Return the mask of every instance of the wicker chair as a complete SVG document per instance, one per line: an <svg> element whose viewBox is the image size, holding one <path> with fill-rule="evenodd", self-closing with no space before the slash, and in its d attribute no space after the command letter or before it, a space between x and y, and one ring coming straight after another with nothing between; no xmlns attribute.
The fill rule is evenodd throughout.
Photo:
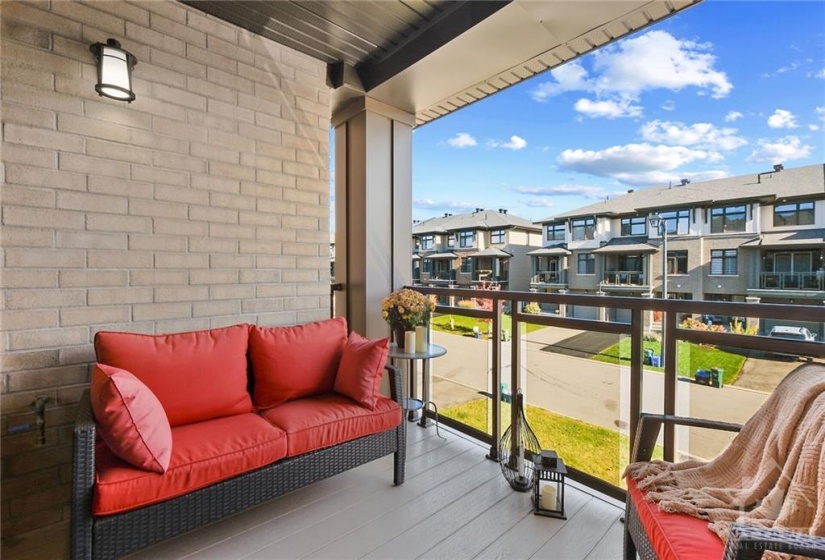
<svg viewBox="0 0 825 560"><path fill-rule="evenodd" d="M767 529L748 525L733 523L724 553L724 560L757 560L761 558L764 551L772 551L825 560L825 537L816 537L779 529ZM665 424L705 428L736 432L741 429L741 425L723 422L683 417L648 414L642 414L637 431L630 462L650 461L660 429ZM626 506L624 543L624 560L634 560L638 557L642 560L656 560L657 556L648 536L645 531L634 503L628 494Z"/></svg>

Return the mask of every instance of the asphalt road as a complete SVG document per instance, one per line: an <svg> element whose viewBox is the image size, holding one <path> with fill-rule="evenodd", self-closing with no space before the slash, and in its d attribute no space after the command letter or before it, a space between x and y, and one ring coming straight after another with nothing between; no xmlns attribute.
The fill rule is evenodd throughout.
<svg viewBox="0 0 825 560"><path fill-rule="evenodd" d="M526 396L529 403L561 414L613 429L618 428L626 432L629 415L629 367L603 363L544 350L549 346L579 333L566 329L549 327L527 335L521 360L526 366ZM434 401L442 408L480 397L479 392L490 391L488 380L491 346L487 341L435 331L433 335L434 342L447 348L447 355L432 361ZM677 387L677 414L743 423L749 419L767 397L767 393L729 386L720 389L684 382ZM679 450L688 449L691 455L708 458L716 456L732 438L730 434L691 429L677 433ZM664 378L660 373L645 371L643 381L643 410L647 412L662 412ZM511 344L502 342L503 379L510 379Z"/></svg>

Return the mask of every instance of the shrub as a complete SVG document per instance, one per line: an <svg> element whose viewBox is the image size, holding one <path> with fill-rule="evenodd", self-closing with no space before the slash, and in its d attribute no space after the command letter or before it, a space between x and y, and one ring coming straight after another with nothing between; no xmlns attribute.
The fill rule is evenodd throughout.
<svg viewBox="0 0 825 560"><path fill-rule="evenodd" d="M524 312L530 314L536 315L540 314L541 310L540 305L536 302L530 302L524 306Z"/></svg>

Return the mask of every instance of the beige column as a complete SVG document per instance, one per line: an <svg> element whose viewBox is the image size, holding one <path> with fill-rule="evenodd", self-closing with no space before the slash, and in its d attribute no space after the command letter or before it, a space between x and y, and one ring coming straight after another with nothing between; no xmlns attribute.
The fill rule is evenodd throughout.
<svg viewBox="0 0 825 560"><path fill-rule="evenodd" d="M343 291L336 294L336 311L339 316L346 316L351 328L369 337L387 336L390 330L381 317L380 301L393 290L412 283L412 192L411 171L413 115L365 97L357 97L332 116L335 146L334 162L335 204L336 281L343 283Z"/></svg>
<svg viewBox="0 0 825 560"><path fill-rule="evenodd" d="M745 326L748 331L755 328L756 333L759 334L760 322L759 318L750 317L746 317L746 324ZM748 303L759 304L761 300L761 297L751 296L746 296L745 301Z"/></svg>

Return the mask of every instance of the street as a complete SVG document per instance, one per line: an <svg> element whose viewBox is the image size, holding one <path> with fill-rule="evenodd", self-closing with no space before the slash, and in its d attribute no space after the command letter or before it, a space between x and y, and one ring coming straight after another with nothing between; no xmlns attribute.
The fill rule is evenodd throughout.
<svg viewBox="0 0 825 560"><path fill-rule="evenodd" d="M521 347L527 351L521 360L526 367L526 402L553 412L626 433L629 414L629 367L560 354L543 350L547 346L573 335L575 331L553 327L547 327L528 335ZM433 397L440 409L481 397L479 391L488 391L488 373L491 361L489 341L435 331L432 341L447 348L447 355L432 362ZM677 414L742 423L749 419L767 397L767 393L729 386L720 389L681 381L677 387ZM683 430L677 434L679 450L689 449L691 455L711 459L730 441L732 434L705 430ZM645 371L643 381L643 412L662 413L664 378L660 373ZM511 343L502 341L502 381L510 383Z"/></svg>

